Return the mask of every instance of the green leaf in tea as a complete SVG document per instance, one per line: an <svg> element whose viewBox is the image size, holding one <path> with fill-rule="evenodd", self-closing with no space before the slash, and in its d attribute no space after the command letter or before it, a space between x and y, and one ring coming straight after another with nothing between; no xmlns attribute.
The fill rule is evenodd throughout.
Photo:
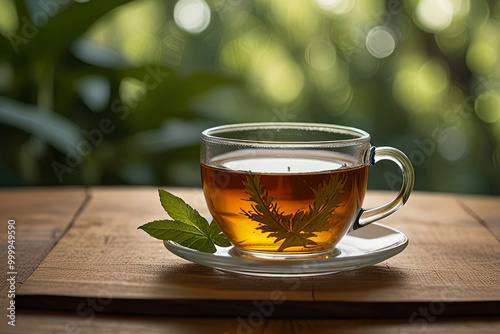
<svg viewBox="0 0 500 334"><path fill-rule="evenodd" d="M214 253L216 249L215 245L228 248L231 244L214 221L210 224L197 211L187 204L180 198L164 190L159 189L160 202L165 210L173 220L158 220L147 223L139 227L153 237L162 240L170 240L178 243L184 246L200 251L210 253Z"/></svg>
<svg viewBox="0 0 500 334"><path fill-rule="evenodd" d="M257 229L265 233L269 233L268 238L275 238L275 243L284 240L277 251L282 251L289 247L300 246L304 247L317 245L317 243L310 238L317 237L316 233L327 231L330 227L330 222L332 215L335 210L341 203L341 196L344 192L344 188L346 181L345 177L332 176L329 181L325 181L316 189L312 189L315 199L313 205L309 207L308 211L299 210L293 214L286 214L279 209L278 203L273 202L273 197L269 195L268 191L261 183L260 176L256 175L248 175L244 184L246 193L250 196L249 201L254 202L251 206L253 210L247 211L241 209L243 214L250 219L259 223Z"/></svg>

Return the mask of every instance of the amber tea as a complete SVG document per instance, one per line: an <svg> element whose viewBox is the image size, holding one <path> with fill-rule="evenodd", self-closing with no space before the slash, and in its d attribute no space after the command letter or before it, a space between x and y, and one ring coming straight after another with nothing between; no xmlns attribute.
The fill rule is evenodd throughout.
<svg viewBox="0 0 500 334"><path fill-rule="evenodd" d="M302 156L283 157L260 153L255 150L245 150L212 161L212 167L201 164L203 187L209 210L225 235L241 250L246 251L282 254L322 253L331 251L346 233L360 210L365 195L368 172L368 166L348 167L351 162L345 160L335 159L331 156L306 155L304 151Z"/></svg>
<svg viewBox="0 0 500 334"><path fill-rule="evenodd" d="M260 258L272 258L295 259L305 257L332 256L334 248L349 231L364 227L397 211L407 200L414 185L414 173L409 159L400 151L391 147L375 147L370 145L370 135L365 131L351 127L330 124L308 123L247 123L224 125L204 130L201 135L200 158L203 189L208 208L222 231L239 252L233 252L234 256L245 255ZM390 160L398 166L403 178L402 186L394 199L380 206L368 209L361 209L366 190L369 167L382 160Z"/></svg>

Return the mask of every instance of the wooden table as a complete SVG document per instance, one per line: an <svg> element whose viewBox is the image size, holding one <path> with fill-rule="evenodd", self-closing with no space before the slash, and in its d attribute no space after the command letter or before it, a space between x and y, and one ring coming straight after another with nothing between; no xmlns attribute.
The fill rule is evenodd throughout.
<svg viewBox="0 0 500 334"><path fill-rule="evenodd" d="M0 333L94 333L98 332L207 333L359 333L368 331L376 333L419 333L423 331L469 333L500 333L500 197L472 196L414 192L406 206L382 222L404 232L410 239L409 246L400 254L374 266L330 275L302 278L260 278L227 273L188 262L169 253L161 242L136 229L140 224L167 216L159 204L156 187L74 187L70 188L13 188L0 190L0 248L2 255L1 270L8 279L10 270L7 266L8 224L15 225L15 327L8 325L9 280L1 280ZM183 198L203 215L208 215L200 189L170 188L171 192ZM386 192L369 192L366 207L388 201L394 194Z"/></svg>

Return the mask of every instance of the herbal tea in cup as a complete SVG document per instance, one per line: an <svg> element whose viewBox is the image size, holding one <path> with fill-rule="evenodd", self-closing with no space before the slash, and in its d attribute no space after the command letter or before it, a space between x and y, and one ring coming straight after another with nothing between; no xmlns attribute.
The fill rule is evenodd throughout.
<svg viewBox="0 0 500 334"><path fill-rule="evenodd" d="M359 129L334 125L299 123L252 123L222 126L205 130L201 137L201 170L203 189L210 213L230 242L242 253L256 257L280 257L287 258L317 256L330 253L349 230L359 228L393 213L405 203L412 189L414 177L411 163L405 155L396 149L388 147L371 147L369 134ZM403 176L403 185L398 195L390 202L375 209L363 210L362 205L366 191L369 166L383 159L394 161L401 169Z"/></svg>

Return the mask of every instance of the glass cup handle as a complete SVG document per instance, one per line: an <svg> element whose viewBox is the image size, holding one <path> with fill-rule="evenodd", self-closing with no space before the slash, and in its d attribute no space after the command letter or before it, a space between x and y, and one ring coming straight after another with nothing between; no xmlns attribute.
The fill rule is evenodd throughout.
<svg viewBox="0 0 500 334"><path fill-rule="evenodd" d="M409 197L414 185L414 172L412 164L405 154L397 149L390 147L371 147L369 159L370 165L373 165L379 161L384 160L390 160L397 164L402 173L403 181L401 189L395 198L391 201L378 207L366 210L361 209L356 220L353 225L352 230L358 229L383 218L395 212L405 204Z"/></svg>

